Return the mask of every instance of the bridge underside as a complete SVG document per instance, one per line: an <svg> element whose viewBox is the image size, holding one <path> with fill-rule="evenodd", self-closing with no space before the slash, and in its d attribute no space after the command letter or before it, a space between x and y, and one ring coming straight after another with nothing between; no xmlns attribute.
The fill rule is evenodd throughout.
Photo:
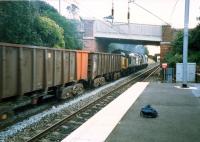
<svg viewBox="0 0 200 142"><path fill-rule="evenodd" d="M128 39L111 38L100 37L97 37L93 38L85 38L84 41L84 50L88 51L97 52L107 52L108 48L109 48L109 44L114 43L126 44L143 45L154 45L159 46L161 45L161 41L156 41L144 40Z"/></svg>
<svg viewBox="0 0 200 142"><path fill-rule="evenodd" d="M107 43L107 44L111 43L115 43L128 44L133 44L148 45L160 45L160 41L154 41L142 40L130 39L126 39L112 38L98 37L96 37L97 42L100 43Z"/></svg>

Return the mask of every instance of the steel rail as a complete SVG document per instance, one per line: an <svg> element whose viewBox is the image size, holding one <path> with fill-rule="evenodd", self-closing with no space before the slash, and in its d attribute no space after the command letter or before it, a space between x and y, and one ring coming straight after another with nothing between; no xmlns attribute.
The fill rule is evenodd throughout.
<svg viewBox="0 0 200 142"><path fill-rule="evenodd" d="M158 69L156 68L160 65L157 65L140 74L136 76L130 80L124 83L117 88L115 88L111 90L103 96L100 98L92 102L76 111L70 115L64 118L58 122L49 127L38 134L34 136L28 140L26 141L29 142L35 142L39 140L41 138L42 138L48 134L48 132L52 132L53 130L57 129L65 123L71 120L71 118L72 118L78 114L79 114L88 108L94 105L98 102L105 98L109 95L110 95L114 92L120 89L134 81L135 82L139 81L136 79L140 79L141 77L142 76L152 71L153 70ZM141 81L142 81L145 79L143 78Z"/></svg>
<svg viewBox="0 0 200 142"><path fill-rule="evenodd" d="M143 81L148 81L146 80L150 78L148 77L150 77L161 68L160 67L159 65L155 70L146 77Z"/></svg>

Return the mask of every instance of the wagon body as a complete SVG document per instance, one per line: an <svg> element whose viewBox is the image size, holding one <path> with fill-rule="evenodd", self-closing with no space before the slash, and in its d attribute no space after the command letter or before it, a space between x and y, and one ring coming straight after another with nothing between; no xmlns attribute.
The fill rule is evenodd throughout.
<svg viewBox="0 0 200 142"><path fill-rule="evenodd" d="M118 72L122 70L121 62L121 58L122 56L117 54L101 53L97 52L93 52L89 54L89 58L88 65L89 63L88 70L88 78L91 79L95 79L96 77L105 75L111 73Z"/></svg>
<svg viewBox="0 0 200 142"><path fill-rule="evenodd" d="M128 68L128 58L126 57L121 56L121 67L124 71L125 70Z"/></svg>
<svg viewBox="0 0 200 142"><path fill-rule="evenodd" d="M27 46L14 44L0 43L0 99L6 98L14 96L21 96L29 92L40 90L47 91L51 87L56 86L63 85L70 82L81 80L87 80L88 52L82 51L60 49L41 47L31 46Z"/></svg>

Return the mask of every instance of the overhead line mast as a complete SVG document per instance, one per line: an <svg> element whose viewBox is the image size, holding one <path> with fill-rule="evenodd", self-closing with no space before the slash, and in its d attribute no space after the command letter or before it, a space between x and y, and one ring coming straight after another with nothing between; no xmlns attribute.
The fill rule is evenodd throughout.
<svg viewBox="0 0 200 142"><path fill-rule="evenodd" d="M184 25L184 37L183 41L184 39L183 46L183 81L182 86L183 88L187 88L188 87L187 82L187 66L188 50L188 31L189 15L189 8L190 0L185 0L185 10Z"/></svg>
<svg viewBox="0 0 200 142"><path fill-rule="evenodd" d="M128 11L127 15L128 25L130 22L130 3L135 1L133 0L129 0L128 3Z"/></svg>
<svg viewBox="0 0 200 142"><path fill-rule="evenodd" d="M112 24L114 20L114 4L113 0L112 1L112 8L111 12L112 18Z"/></svg>

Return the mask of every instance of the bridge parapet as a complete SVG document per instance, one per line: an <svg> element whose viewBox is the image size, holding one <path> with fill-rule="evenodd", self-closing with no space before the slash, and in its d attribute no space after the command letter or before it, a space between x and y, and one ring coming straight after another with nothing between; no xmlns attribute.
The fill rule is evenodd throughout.
<svg viewBox="0 0 200 142"><path fill-rule="evenodd" d="M140 24L132 23L130 24L124 23L110 24L96 19L94 28L95 28L94 32L94 36L97 37L113 38L133 40L146 40L158 42L162 41L162 26L160 25L152 25Z"/></svg>
<svg viewBox="0 0 200 142"><path fill-rule="evenodd" d="M171 26L167 25L151 25L145 24L129 23L131 24L123 23L116 23L114 24L98 20L92 19L88 20L83 20L84 24L84 40L85 48L89 48L88 49L92 46L92 51L100 51L100 50L104 45L99 46L101 45L99 44L108 44L107 42L115 41L114 42L139 44L156 45L161 45L161 51L166 45L169 47L171 43L172 37L172 31Z"/></svg>
<svg viewBox="0 0 200 142"><path fill-rule="evenodd" d="M113 28L112 24L108 23L98 20L96 20L94 24L95 24L95 33L109 33L107 34L111 33L115 33L116 34L120 32L118 30Z"/></svg>
<svg viewBox="0 0 200 142"><path fill-rule="evenodd" d="M114 23L113 28L119 31L119 33L123 34L134 35L152 36L161 37L162 35L162 26L158 25L150 25L142 24L132 23L128 24L124 23L126 24L115 24Z"/></svg>

